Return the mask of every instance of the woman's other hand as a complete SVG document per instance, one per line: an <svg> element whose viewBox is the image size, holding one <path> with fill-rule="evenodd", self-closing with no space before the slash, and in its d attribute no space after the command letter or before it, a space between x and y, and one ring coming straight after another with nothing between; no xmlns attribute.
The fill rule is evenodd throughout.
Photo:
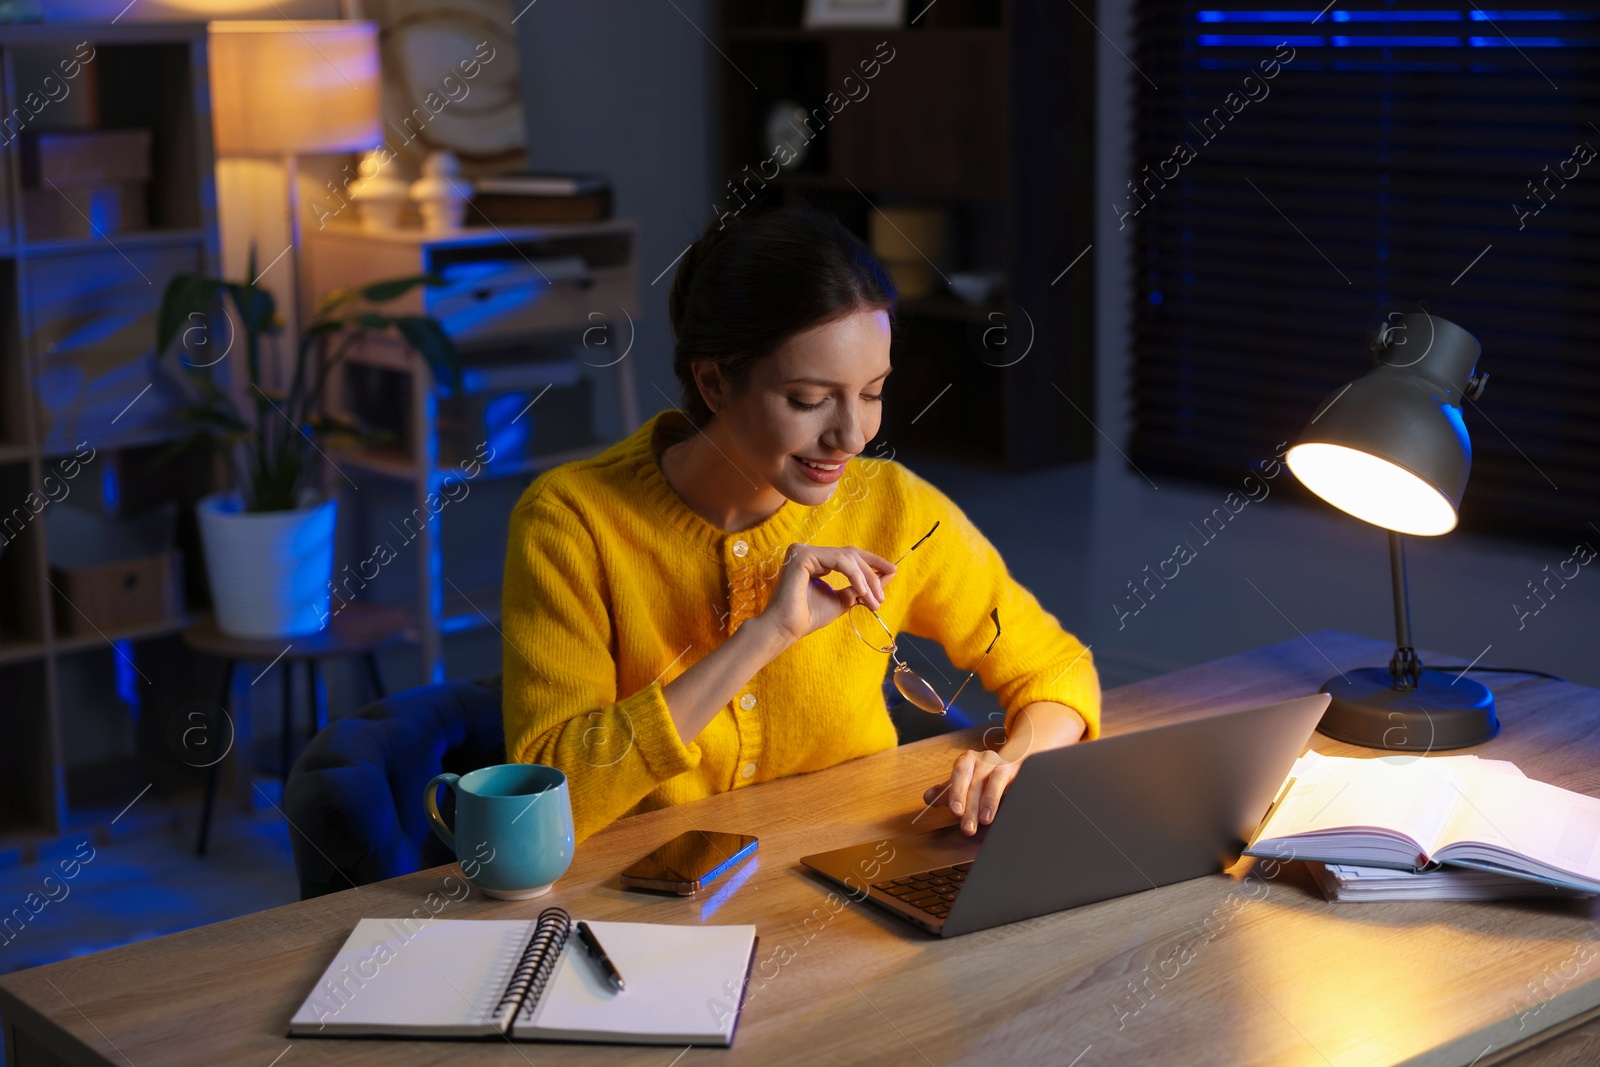
<svg viewBox="0 0 1600 1067"><path fill-rule="evenodd" d="M877 611L884 600L884 585L895 573L895 565L872 553L853 547L828 547L794 544L790 549L769 602L759 617L773 627L789 641L793 642L835 621L857 602ZM836 591L821 579L824 575L835 572L844 576L850 584Z"/></svg>

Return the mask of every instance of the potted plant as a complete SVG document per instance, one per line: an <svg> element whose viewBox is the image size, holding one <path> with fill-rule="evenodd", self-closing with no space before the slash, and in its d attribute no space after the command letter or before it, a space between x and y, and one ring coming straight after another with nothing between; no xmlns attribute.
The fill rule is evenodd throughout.
<svg viewBox="0 0 1600 1067"><path fill-rule="evenodd" d="M459 353L437 320L427 316L386 314L376 309L421 285L439 284L431 275L412 276L329 293L321 299L298 342L287 390L271 389L262 376L263 344L275 342L283 327L271 294L255 285L184 273L171 279L164 293L158 320L158 352L166 353L180 339L181 380L191 401L180 413L203 436L221 445L232 467L234 488L206 497L197 504L201 536L218 628L244 637L289 637L319 630L328 614L333 566L337 499L320 490L321 442L355 441L374 444L385 436L322 410L322 397L330 374L362 338L377 332L397 334L426 360L437 379L457 389L460 384ZM248 402L245 412L212 373L242 340ZM212 356L211 322L230 302L234 313L222 352ZM257 277L252 251L247 273Z"/></svg>

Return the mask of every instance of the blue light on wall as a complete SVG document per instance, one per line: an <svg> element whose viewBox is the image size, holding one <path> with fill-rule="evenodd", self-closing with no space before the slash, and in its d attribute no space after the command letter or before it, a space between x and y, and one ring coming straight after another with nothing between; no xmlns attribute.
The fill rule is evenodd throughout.
<svg viewBox="0 0 1600 1067"><path fill-rule="evenodd" d="M141 702L138 690L138 673L133 660L133 646L130 640L118 640L113 642L115 673L115 688L118 699L129 707L131 720L137 725L140 715Z"/></svg>
<svg viewBox="0 0 1600 1067"><path fill-rule="evenodd" d="M543 417L523 414L535 398L519 391L491 397L485 404L485 423L493 456L520 457L528 454L534 418Z"/></svg>

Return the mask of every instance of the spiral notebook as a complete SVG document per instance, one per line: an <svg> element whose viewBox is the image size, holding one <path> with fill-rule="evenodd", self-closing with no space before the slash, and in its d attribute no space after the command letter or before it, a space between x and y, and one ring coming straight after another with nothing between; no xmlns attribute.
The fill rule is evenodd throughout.
<svg viewBox="0 0 1600 1067"><path fill-rule="evenodd" d="M675 925L585 920L626 982L625 992L613 991L571 932L575 923L564 909L550 906L535 920L436 920L361 919L290 1023L289 1036L470 1038L503 1036L518 1040L731 1046L758 939L753 925Z"/></svg>

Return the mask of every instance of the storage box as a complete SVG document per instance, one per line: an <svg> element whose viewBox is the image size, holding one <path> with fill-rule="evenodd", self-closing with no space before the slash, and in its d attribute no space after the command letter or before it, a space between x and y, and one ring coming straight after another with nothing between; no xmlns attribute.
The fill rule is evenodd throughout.
<svg viewBox="0 0 1600 1067"><path fill-rule="evenodd" d="M150 130L143 129L24 133L19 140L23 176L22 209L25 236L33 240L88 237L143 230L148 227L148 185L152 174Z"/></svg>
<svg viewBox="0 0 1600 1067"><path fill-rule="evenodd" d="M182 554L173 547L176 532L177 504L170 502L136 517L106 515L58 502L44 514L46 549L49 560L57 631L68 636L108 632L122 628L176 621L183 616Z"/></svg>
<svg viewBox="0 0 1600 1067"><path fill-rule="evenodd" d="M79 568L50 568L54 586L56 629L62 635L103 634L123 628L174 621L182 617L182 553L171 550L157 555Z"/></svg>
<svg viewBox="0 0 1600 1067"><path fill-rule="evenodd" d="M143 184L151 180L151 132L146 129L96 130L25 133L20 137L23 185L49 190L52 185L59 188Z"/></svg>
<svg viewBox="0 0 1600 1067"><path fill-rule="evenodd" d="M100 236L147 229L148 224L146 187L142 184L130 184L96 187L25 188L22 192L24 232L31 240Z"/></svg>

